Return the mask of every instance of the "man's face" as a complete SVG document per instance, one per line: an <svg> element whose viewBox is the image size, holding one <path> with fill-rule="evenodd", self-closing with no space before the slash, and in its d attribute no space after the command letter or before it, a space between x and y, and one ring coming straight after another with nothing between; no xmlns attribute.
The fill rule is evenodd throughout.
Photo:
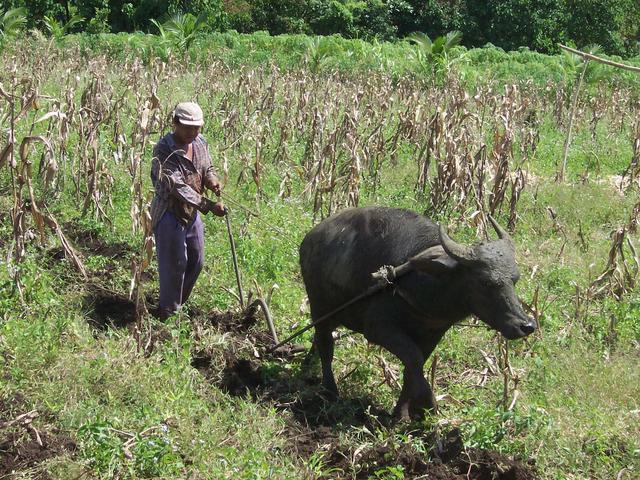
<svg viewBox="0 0 640 480"><path fill-rule="evenodd" d="M180 144L185 145L189 144L195 140L200 132L202 127L198 126L185 125L176 120L174 123L174 135L176 142Z"/></svg>

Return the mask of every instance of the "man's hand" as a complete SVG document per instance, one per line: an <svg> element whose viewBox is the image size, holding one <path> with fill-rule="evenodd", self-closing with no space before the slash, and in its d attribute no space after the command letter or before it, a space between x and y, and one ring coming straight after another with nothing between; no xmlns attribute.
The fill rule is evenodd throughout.
<svg viewBox="0 0 640 480"><path fill-rule="evenodd" d="M210 190L214 192L214 194L218 197L221 195L222 185L218 180L215 180L211 182L210 186Z"/></svg>
<svg viewBox="0 0 640 480"><path fill-rule="evenodd" d="M219 201L219 202L214 203L212 208L210 211L215 215L221 217L226 215L228 211L226 207L223 202Z"/></svg>
<svg viewBox="0 0 640 480"><path fill-rule="evenodd" d="M212 211L214 207L215 204L216 203L203 196L199 205L198 208L203 214L206 214Z"/></svg>
<svg viewBox="0 0 640 480"><path fill-rule="evenodd" d="M227 209L222 201L215 202L203 196L201 203L198 209L204 214L211 212L215 215L221 217L227 214Z"/></svg>

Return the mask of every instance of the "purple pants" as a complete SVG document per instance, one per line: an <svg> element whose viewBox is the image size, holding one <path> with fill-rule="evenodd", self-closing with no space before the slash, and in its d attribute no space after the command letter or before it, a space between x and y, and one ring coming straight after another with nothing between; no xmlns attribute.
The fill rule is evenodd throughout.
<svg viewBox="0 0 640 480"><path fill-rule="evenodd" d="M176 311L180 305L186 302L201 271L204 263L204 226L198 213L190 225L186 226L179 221L173 213L166 211L154 230L155 235L158 264L160 289L159 304L161 317L165 317Z"/></svg>

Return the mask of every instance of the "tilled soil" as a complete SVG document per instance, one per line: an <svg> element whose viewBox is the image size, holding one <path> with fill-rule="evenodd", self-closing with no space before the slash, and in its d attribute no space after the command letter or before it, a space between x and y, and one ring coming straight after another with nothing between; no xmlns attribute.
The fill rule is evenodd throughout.
<svg viewBox="0 0 640 480"><path fill-rule="evenodd" d="M373 478L388 473L402 472L405 478L427 478L437 480L532 480L537 478L535 468L531 465L490 450L464 448L460 432L455 429L447 433L437 443L428 432L432 446L430 453L419 452L410 444L390 441L358 447L343 444L338 433L348 427L365 427L372 432L381 425L393 428L393 419L370 398L342 398L334 402L325 397L319 385L319 379L293 376L284 370L276 373L264 367L262 360L268 358L284 362L294 360L301 349L298 345L286 346L275 353L267 352L273 341L259 313L253 310L241 313L192 311L191 316L228 334L229 344L220 360L218 350L213 356L205 350L197 350L192 353L192 365L220 389L232 395L248 397L257 402L273 405L283 412L289 413L286 431L288 452L304 461L314 455L322 454L324 470L332 473L326 478L339 479L360 479ZM98 328L129 327L135 322L135 304L125 298L94 291L92 318ZM244 351L239 346L248 342L255 347L253 355L235 353ZM52 456L59 450L51 449Z"/></svg>
<svg viewBox="0 0 640 480"><path fill-rule="evenodd" d="M66 453L73 453L76 449L76 443L67 435L53 430L49 431L31 426L29 420L15 420L20 418L20 413L24 408L20 396L6 399L0 399L0 478L14 478L14 474L29 471L32 478L47 480L51 477L44 471L38 468L42 462Z"/></svg>
<svg viewBox="0 0 640 480"><path fill-rule="evenodd" d="M402 472L405 478L425 478L437 480L533 480L538 477L533 466L495 451L480 449L465 449L460 431L456 429L447 432L436 442L434 435L425 433L433 447L429 453L418 452L409 443L395 443L390 440L377 444L357 448L342 444L338 434L346 426L365 427L373 432L380 424L392 427L393 419L370 398L341 398L335 403L324 397L317 378L299 378L265 369L261 362L271 341L267 332L253 333L252 327L259 322L250 315L239 316L228 313L211 314L209 320L223 331L236 334L244 340L249 339L261 354L259 358L237 356L233 347L224 352L224 370L221 374L210 366L216 362L204 352L194 354L192 365L221 389L232 395L249 397L255 401L268 403L289 414L285 434L288 438L287 451L304 460L322 451L324 470L330 472L328 479L375 478L388 472ZM292 348L285 356L289 361L299 349ZM379 424L374 426L372 418Z"/></svg>

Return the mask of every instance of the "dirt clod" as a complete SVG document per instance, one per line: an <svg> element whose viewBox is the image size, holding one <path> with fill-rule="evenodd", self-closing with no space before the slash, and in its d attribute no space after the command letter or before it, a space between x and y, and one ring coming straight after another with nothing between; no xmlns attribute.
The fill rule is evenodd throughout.
<svg viewBox="0 0 640 480"><path fill-rule="evenodd" d="M0 443L0 478L11 478L12 472L18 472L33 468L44 461L58 456L68 452L74 452L77 448L75 443L72 439L65 435L45 432L38 432L42 445L38 443L35 433L28 435L13 433L6 435ZM49 478L45 473L41 473L37 478L44 479Z"/></svg>
<svg viewBox="0 0 640 480"><path fill-rule="evenodd" d="M19 395L11 398L0 399L0 478L13 478L13 474L27 470L38 471L38 466L44 461L66 453L73 453L77 448L75 442L68 436L60 432L52 430L48 431L40 426L36 429L28 422L21 422L13 420L20 417L15 413L24 410L23 400ZM36 473L34 478L46 480L50 478L45 471Z"/></svg>

